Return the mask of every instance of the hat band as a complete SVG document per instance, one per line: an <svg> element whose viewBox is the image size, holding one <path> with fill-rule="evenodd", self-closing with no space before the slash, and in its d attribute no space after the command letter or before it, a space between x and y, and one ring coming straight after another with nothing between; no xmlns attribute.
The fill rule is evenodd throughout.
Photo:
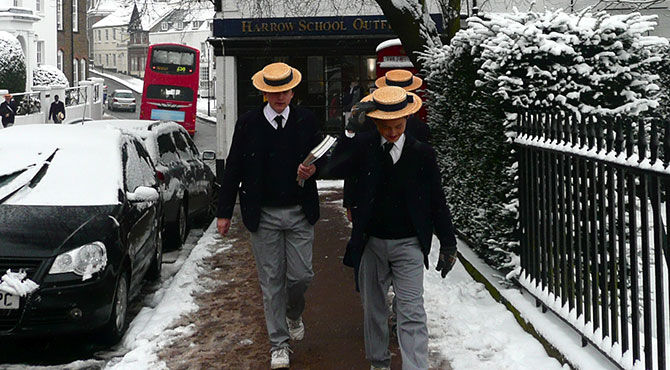
<svg viewBox="0 0 670 370"><path fill-rule="evenodd" d="M277 87L277 86L281 86L287 84L293 80L293 72L291 69L289 76L283 79L279 80L268 80L264 75L263 80L267 85Z"/></svg>
<svg viewBox="0 0 670 370"><path fill-rule="evenodd" d="M385 112L394 112L399 111L405 108L409 103L413 103L414 100L412 95L407 95L406 99L403 101L399 103L393 104L384 104L377 101L373 99L374 103L375 103L376 109Z"/></svg>
<svg viewBox="0 0 670 370"><path fill-rule="evenodd" d="M387 77L386 81L386 85L389 86L406 87L411 85L413 81L412 77L408 80L404 81L399 81L389 80Z"/></svg>

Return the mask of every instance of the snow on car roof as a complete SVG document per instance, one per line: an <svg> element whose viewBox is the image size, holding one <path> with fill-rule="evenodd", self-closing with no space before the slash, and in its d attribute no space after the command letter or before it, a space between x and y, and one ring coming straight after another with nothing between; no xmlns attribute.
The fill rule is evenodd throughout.
<svg viewBox="0 0 670 370"><path fill-rule="evenodd" d="M85 125L114 127L128 133L134 134L142 138L148 151L154 162L157 162L159 153L155 138L163 133L183 129L182 126L175 122L169 121L134 120L133 120L96 120L98 121L87 122ZM150 138L153 140L146 140Z"/></svg>
<svg viewBox="0 0 670 370"><path fill-rule="evenodd" d="M42 178L32 187L27 186L30 181L40 176L16 177L7 184L0 181L0 199L4 198L12 186L18 191L1 204L28 205L51 205L68 206L109 205L118 203L118 191L123 188L123 179L121 159L121 145L123 138L121 131L103 127L89 127L81 125L53 125L38 124L15 126L0 131L0 177L15 173L29 174L40 168L46 170ZM47 163L49 157L53 157L47 167L44 167Z"/></svg>

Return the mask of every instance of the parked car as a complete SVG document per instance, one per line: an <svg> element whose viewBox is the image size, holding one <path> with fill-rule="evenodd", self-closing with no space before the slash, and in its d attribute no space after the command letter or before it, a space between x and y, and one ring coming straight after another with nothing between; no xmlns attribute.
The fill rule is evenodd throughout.
<svg viewBox="0 0 670 370"><path fill-rule="evenodd" d="M162 210L155 167L141 139L120 130L80 125L24 125L0 130L0 276L10 269L14 272L24 271L29 279L38 284L38 289L24 296L10 294L0 289L0 336L43 335L100 330L111 343L119 340L126 329L126 317L129 301L139 294L142 281L145 277L154 279L160 276L162 257Z"/></svg>
<svg viewBox="0 0 670 370"><path fill-rule="evenodd" d="M211 151L205 151L201 154L190 136L182 126L175 122L163 121L133 120L102 120L85 123L89 125L108 125L137 135L143 139L148 151L158 170L163 198L164 224L164 240L166 248L179 249L186 239L191 225L200 224L211 221L215 215L218 197L218 185L215 181L215 174L203 160L215 158L215 153Z"/></svg>
<svg viewBox="0 0 670 370"><path fill-rule="evenodd" d="M107 105L109 110L129 110L135 113L136 109L136 100L131 90L114 90L110 96L108 97L108 101Z"/></svg>

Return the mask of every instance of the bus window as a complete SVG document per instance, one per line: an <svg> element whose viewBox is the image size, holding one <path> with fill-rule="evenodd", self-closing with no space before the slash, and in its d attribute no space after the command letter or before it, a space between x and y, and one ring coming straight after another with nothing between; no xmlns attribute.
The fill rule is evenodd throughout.
<svg viewBox="0 0 670 370"><path fill-rule="evenodd" d="M192 102L194 97L193 90L189 88L185 87L176 86L160 85L148 85L146 92L146 97L150 99L157 99L179 101L188 102Z"/></svg>
<svg viewBox="0 0 670 370"><path fill-rule="evenodd" d="M153 61L156 63L167 64L168 62L168 51L164 50L155 50L153 54Z"/></svg>

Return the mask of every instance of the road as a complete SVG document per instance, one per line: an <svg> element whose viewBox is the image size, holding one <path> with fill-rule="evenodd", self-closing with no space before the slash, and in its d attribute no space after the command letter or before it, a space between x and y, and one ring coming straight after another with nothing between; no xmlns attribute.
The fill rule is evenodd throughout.
<svg viewBox="0 0 670 370"><path fill-rule="evenodd" d="M120 119L139 119L139 115L141 100L141 94L133 92L135 98L137 103L137 108L135 112L121 111L110 111L105 104L104 108L104 114ZM112 93L113 91L119 89L130 90L125 86L113 80L109 79L105 79L105 84L108 88L108 98Z"/></svg>

